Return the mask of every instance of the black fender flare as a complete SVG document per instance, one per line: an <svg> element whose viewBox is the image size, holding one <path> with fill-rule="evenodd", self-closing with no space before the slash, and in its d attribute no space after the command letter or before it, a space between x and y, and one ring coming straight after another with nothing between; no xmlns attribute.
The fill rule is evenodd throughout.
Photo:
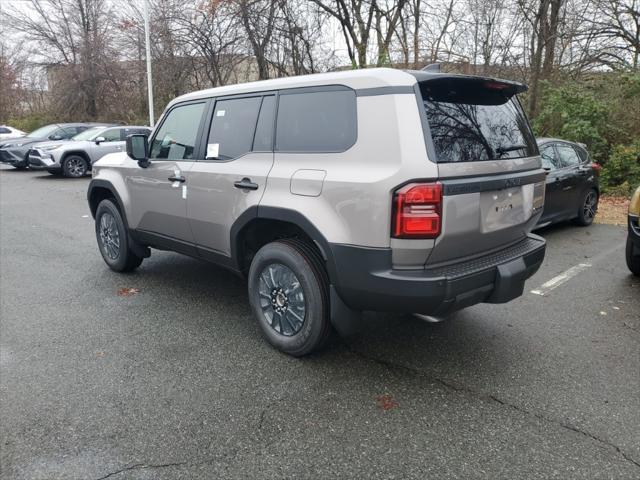
<svg viewBox="0 0 640 480"><path fill-rule="evenodd" d="M128 231L128 242L131 249L139 256L143 258L148 258L150 255L150 249L146 246L142 245L135 240L135 232L130 228L122 200L116 189L111 182L100 179L92 179L89 184L87 191L87 198L92 216L95 219L96 210L91 206L91 199L93 191L97 188L106 189L111 193L116 202L126 228Z"/></svg>
<svg viewBox="0 0 640 480"><path fill-rule="evenodd" d="M297 211L285 208L255 205L249 208L238 217L232 226L230 233L230 237L231 257L239 272L242 268L241 261L239 257L240 245L240 233L253 219L269 219L287 222L295 225L304 231L307 236L313 240L326 263L328 275L331 283L334 284L337 278L335 261L331 247L328 241L309 219Z"/></svg>
<svg viewBox="0 0 640 480"><path fill-rule="evenodd" d="M110 181L99 179L92 179L89 184L87 191L87 199L93 218L95 218L95 210L91 206L91 199L93 192L96 188L102 188L108 190L113 196L116 200L122 216L128 229L129 225L126 217L126 213L124 209L124 205L121 198L116 189Z"/></svg>

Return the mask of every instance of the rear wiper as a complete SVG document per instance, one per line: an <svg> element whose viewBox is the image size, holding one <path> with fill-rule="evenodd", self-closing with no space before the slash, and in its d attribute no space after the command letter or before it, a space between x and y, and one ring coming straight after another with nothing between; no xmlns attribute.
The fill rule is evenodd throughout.
<svg viewBox="0 0 640 480"><path fill-rule="evenodd" d="M527 145L521 144L515 144L513 145L497 147L495 151L499 154L503 154L508 152L527 148Z"/></svg>

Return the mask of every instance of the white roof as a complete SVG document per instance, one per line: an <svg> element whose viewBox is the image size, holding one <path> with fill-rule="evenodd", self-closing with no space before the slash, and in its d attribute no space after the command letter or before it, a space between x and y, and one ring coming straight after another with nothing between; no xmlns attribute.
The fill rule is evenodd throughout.
<svg viewBox="0 0 640 480"><path fill-rule="evenodd" d="M417 81L413 75L401 70L386 68L374 68L314 74L288 77L230 85L188 93L173 100L169 105L179 102L217 96L291 88L330 85L343 85L354 89L375 88L393 86L413 86Z"/></svg>

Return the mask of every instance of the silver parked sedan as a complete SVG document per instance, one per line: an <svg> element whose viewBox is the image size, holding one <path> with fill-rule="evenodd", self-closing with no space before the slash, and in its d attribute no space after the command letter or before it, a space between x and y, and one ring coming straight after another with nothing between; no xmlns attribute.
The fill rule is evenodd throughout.
<svg viewBox="0 0 640 480"><path fill-rule="evenodd" d="M29 164L32 169L46 169L49 173L56 174L62 173L65 177L81 177L91 170L92 164L109 153L124 151L126 136L133 134L142 134L149 135L151 128L143 126L113 126L109 127L98 127L89 129L75 136L67 142L41 142L33 145L29 153Z"/></svg>

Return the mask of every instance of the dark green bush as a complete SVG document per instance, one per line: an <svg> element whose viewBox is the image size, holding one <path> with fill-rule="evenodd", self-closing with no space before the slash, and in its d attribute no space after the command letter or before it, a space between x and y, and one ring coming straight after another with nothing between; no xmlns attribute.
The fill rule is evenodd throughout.
<svg viewBox="0 0 640 480"><path fill-rule="evenodd" d="M640 140L636 140L635 142L629 145L618 145L614 147L612 153L603 167L601 174L601 188L604 193L627 196L640 185Z"/></svg>

